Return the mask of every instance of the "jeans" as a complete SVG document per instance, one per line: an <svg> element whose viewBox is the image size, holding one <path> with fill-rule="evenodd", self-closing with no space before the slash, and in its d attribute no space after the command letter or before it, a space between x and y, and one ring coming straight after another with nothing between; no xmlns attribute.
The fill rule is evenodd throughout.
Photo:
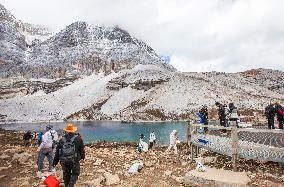
<svg viewBox="0 0 284 187"><path fill-rule="evenodd" d="M63 175L63 179L64 181L65 187L73 187L75 184L80 174L80 164L78 161L77 163L71 164L62 164Z"/></svg>
<svg viewBox="0 0 284 187"><path fill-rule="evenodd" d="M42 172L43 166L43 162L45 157L47 157L49 164L49 170L50 172L53 168L52 163L53 165L53 152L52 148L48 148L50 149L42 149L39 151L37 163L38 167L38 171Z"/></svg>

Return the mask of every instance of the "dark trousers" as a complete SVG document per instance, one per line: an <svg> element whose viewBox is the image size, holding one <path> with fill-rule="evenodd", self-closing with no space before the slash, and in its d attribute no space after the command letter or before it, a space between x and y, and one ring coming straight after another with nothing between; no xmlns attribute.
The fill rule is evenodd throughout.
<svg viewBox="0 0 284 187"><path fill-rule="evenodd" d="M204 125L208 125L208 119L204 118ZM208 133L208 127L204 127L204 132L207 133Z"/></svg>
<svg viewBox="0 0 284 187"><path fill-rule="evenodd" d="M220 122L220 125L224 127L226 127L226 116L223 116L219 118ZM226 129L222 129L221 132L226 133L227 133L227 130Z"/></svg>
<svg viewBox="0 0 284 187"><path fill-rule="evenodd" d="M64 181L65 187L73 187L75 184L77 180L79 175L80 175L80 163L79 162L72 164L68 165L66 164L62 164L63 175L63 179Z"/></svg>
<svg viewBox="0 0 284 187"><path fill-rule="evenodd" d="M268 128L271 129L275 129L274 122L274 117L272 118L267 118L268 122Z"/></svg>
<svg viewBox="0 0 284 187"><path fill-rule="evenodd" d="M278 119L279 125L279 129L283 129L283 127L284 119Z"/></svg>

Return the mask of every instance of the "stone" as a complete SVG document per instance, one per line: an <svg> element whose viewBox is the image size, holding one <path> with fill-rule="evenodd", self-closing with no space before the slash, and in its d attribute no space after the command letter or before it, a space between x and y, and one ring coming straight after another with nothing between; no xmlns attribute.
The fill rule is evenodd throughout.
<svg viewBox="0 0 284 187"><path fill-rule="evenodd" d="M97 172L100 173L104 173L107 172L103 169L98 169Z"/></svg>
<svg viewBox="0 0 284 187"><path fill-rule="evenodd" d="M31 155L25 152L21 153L18 153L14 154L13 158L12 159L12 160L16 160L20 162L21 163L26 163L29 159L31 156Z"/></svg>
<svg viewBox="0 0 284 187"><path fill-rule="evenodd" d="M172 176L173 179L179 183L182 183L184 179L184 177L180 176L179 177L175 176Z"/></svg>
<svg viewBox="0 0 284 187"><path fill-rule="evenodd" d="M11 157L5 154L2 154L0 157L0 159L7 159Z"/></svg>
<svg viewBox="0 0 284 187"><path fill-rule="evenodd" d="M0 178L0 180L3 178L7 177L7 175L1 175Z"/></svg>
<svg viewBox="0 0 284 187"><path fill-rule="evenodd" d="M200 158L196 158L195 161L198 162L199 162L205 165L206 164L212 163L215 162L216 158L212 157L204 157L206 158L198 157Z"/></svg>
<svg viewBox="0 0 284 187"><path fill-rule="evenodd" d="M173 172L174 171L167 170L163 173L167 176L170 176Z"/></svg>
<svg viewBox="0 0 284 187"><path fill-rule="evenodd" d="M95 166L100 166L103 162L103 160L101 159L96 159L96 161L92 164Z"/></svg>
<svg viewBox="0 0 284 187"><path fill-rule="evenodd" d="M282 175L281 178L284 183L284 175Z"/></svg>
<svg viewBox="0 0 284 187"><path fill-rule="evenodd" d="M4 170L6 170L12 167L10 164L9 166L5 167L0 167L0 172Z"/></svg>
<svg viewBox="0 0 284 187"><path fill-rule="evenodd" d="M102 176L101 176L97 178L96 179L84 182L84 186L85 185L89 187L97 187L102 186L102 184L105 180L106 179Z"/></svg>
<svg viewBox="0 0 284 187"><path fill-rule="evenodd" d="M208 167L206 171L207 172L199 172L196 170L192 170L187 173L186 174L184 178L185 184L190 184L204 186L216 186L237 187L246 187L251 180L250 179L244 172L235 172L226 170L211 168Z"/></svg>
<svg viewBox="0 0 284 187"><path fill-rule="evenodd" d="M27 181L24 182L19 186L24 187L30 187L31 186L29 182Z"/></svg>
<svg viewBox="0 0 284 187"><path fill-rule="evenodd" d="M108 172L106 172L103 174L106 180L106 185L111 185L116 184L120 182L119 176L116 174L114 174L114 175Z"/></svg>

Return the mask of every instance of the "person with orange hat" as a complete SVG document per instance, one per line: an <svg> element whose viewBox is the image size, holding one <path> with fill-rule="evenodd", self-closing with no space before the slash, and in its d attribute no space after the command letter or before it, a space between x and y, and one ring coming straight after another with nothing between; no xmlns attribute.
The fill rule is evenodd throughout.
<svg viewBox="0 0 284 187"><path fill-rule="evenodd" d="M65 131L65 135L60 139L56 148L53 164L54 167L60 162L63 172L63 177L64 183L66 187L73 187L78 179L78 178L80 174L80 160L85 159L85 155L84 144L82 138L79 133L76 133L77 129L78 128L73 125L74 124L68 123L64 130Z"/></svg>

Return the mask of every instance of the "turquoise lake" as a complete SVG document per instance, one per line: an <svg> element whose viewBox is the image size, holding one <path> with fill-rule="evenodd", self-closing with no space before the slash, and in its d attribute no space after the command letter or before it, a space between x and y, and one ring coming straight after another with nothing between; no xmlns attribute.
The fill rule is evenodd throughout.
<svg viewBox="0 0 284 187"><path fill-rule="evenodd" d="M139 134L143 133L145 135L145 139L148 143L149 138L149 134L153 131L155 132L157 140L157 144L164 145L169 143L169 135L171 131L175 129L179 132L178 136L181 141L186 141L187 129L187 123L183 122L132 122L126 123L114 121L75 121L74 124L78 127L78 131L82 136L84 140L84 143L89 143L95 141L100 141L104 140L108 142L138 142L139 138ZM47 124L53 125L53 128L60 133L64 131L63 130L66 124L65 122L52 122L48 123L18 123L4 124L0 125L1 128L8 130L25 131L30 130L36 132L44 131Z"/></svg>

